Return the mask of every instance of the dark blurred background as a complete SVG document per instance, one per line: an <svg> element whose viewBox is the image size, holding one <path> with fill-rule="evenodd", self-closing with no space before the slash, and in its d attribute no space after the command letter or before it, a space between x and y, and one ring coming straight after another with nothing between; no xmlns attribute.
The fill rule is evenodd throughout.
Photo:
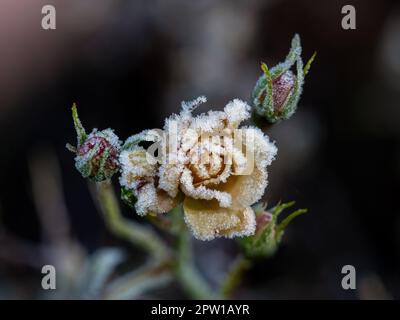
<svg viewBox="0 0 400 320"><path fill-rule="evenodd" d="M278 158L270 168L270 182L264 199L272 205L278 201L297 200L296 206L309 208L309 213L296 220L287 231L285 240L275 257L257 262L246 276L237 293L237 298L264 299L380 299L400 297L400 220L397 197L400 187L400 5L394 1L370 0L335 1L285 0L213 1L209 0L131 1L92 0L78 1L1 0L0 8L0 298L39 298L42 265L47 264L46 243L71 239L74 244L56 252L72 278L80 257L104 246L125 246L134 258L141 259L142 254L109 233L95 207L85 182L74 168L73 155L65 149L65 142L76 142L70 111L73 102L77 103L82 121L87 129L113 127L122 139L147 128L161 128L165 117L179 110L181 101L206 94L209 102L199 110L222 109L227 102L236 97L248 101L255 82L261 73L259 65L262 60L271 66L285 58L294 32L300 34L303 47L303 60L307 60L315 50L319 53L307 78L298 111L293 118L272 128L268 133L278 143ZM195 242L197 263L212 283L217 283L238 249L232 240L217 240L210 242ZM41 29L41 7L52 3L57 9L57 30ZM357 30L342 30L341 7L351 3L356 9ZM341 268L347 264L354 265L357 271L357 290L343 290ZM149 297L184 298L180 288L173 284ZM125 207L125 216L139 221L138 217Z"/></svg>

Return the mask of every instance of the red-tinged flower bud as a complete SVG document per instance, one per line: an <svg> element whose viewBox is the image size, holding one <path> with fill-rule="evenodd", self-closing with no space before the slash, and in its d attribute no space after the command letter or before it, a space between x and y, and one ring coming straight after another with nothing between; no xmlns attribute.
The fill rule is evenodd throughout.
<svg viewBox="0 0 400 320"><path fill-rule="evenodd" d="M256 214L256 230L254 235L246 237L240 238L239 242L246 256L251 258L258 257L265 257L273 255L279 247L284 231L289 223L296 217L306 212L308 210L302 209L297 210L289 215L284 219L278 223L278 217L283 210L294 205L294 201L289 203L279 204L267 211L265 209L267 205L259 204L252 207Z"/></svg>
<svg viewBox="0 0 400 320"><path fill-rule="evenodd" d="M256 114L267 120L268 122L273 123L290 118L295 112L301 95L305 77L308 72L316 54L313 55L304 67L301 55L302 50L299 36L295 35L292 40L292 45L289 53L284 61L269 69L265 63L260 64L263 74L258 80L253 90L252 98ZM291 67L295 69L295 74L291 71Z"/></svg>
<svg viewBox="0 0 400 320"><path fill-rule="evenodd" d="M102 181L110 178L118 171L119 167L118 159L120 150L120 146L118 138L110 128L99 132L95 129L77 150L77 155L75 159L76 163L76 167L83 177L87 177L96 181Z"/></svg>
<svg viewBox="0 0 400 320"><path fill-rule="evenodd" d="M72 111L74 123L77 134L77 148L67 144L67 148L76 154L75 161L75 165L77 169L85 178L89 178L95 181L101 181L109 179L119 170L119 161L118 161L121 145L118 137L114 133L112 129L108 129L100 131L94 130L88 136L86 133L78 117L76 106L74 105Z"/></svg>
<svg viewBox="0 0 400 320"><path fill-rule="evenodd" d="M265 211L258 215L257 214L256 221L256 229L255 233L256 235L260 233L258 232L262 232L267 225L268 224L272 221L273 217L271 213Z"/></svg>
<svg viewBox="0 0 400 320"><path fill-rule="evenodd" d="M294 85L296 78L292 71L288 70L281 75L279 77L272 81L273 91L273 97L274 107L277 112L279 112L283 107L286 100L289 95L293 90Z"/></svg>

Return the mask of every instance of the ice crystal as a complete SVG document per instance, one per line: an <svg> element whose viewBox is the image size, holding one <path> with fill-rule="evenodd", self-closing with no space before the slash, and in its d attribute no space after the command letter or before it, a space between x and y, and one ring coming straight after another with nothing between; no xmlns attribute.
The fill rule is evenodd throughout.
<svg viewBox="0 0 400 320"><path fill-rule="evenodd" d="M75 148L67 143L67 148L76 154L75 161L75 166L84 178L89 178L95 181L101 181L109 179L119 170L119 163L118 159L121 147L121 144L118 137L111 128L99 131L95 128L88 136L78 116L76 105L74 104L72 108L72 114L77 135L77 145Z"/></svg>
<svg viewBox="0 0 400 320"><path fill-rule="evenodd" d="M272 68L270 70L265 63L260 64L264 74L258 80L255 86L252 94L252 98L256 113L271 123L290 118L296 110L303 89L304 77L308 72L316 54L311 57L304 68L301 56L302 50L300 42L300 37L296 34L292 40L291 48L284 62L280 63ZM295 64L296 75L290 70Z"/></svg>
<svg viewBox="0 0 400 320"><path fill-rule="evenodd" d="M131 190L137 200L135 207L137 213L141 215L167 212L183 200L185 221L198 239L209 240L218 237L229 237L249 235L255 232L255 217L251 205L262 197L267 185L267 167L275 156L277 149L261 131L254 127L239 128L240 123L250 117L250 107L243 101L236 99L228 103L223 111L211 111L196 116L192 114L197 105L206 101L205 97L200 97L190 102L183 102L181 112L166 119L163 134L156 130L147 130L131 137L126 141L120 156L121 170L120 182L122 186ZM149 161L149 156L145 149L138 144L143 140L157 142L158 152L157 162Z"/></svg>

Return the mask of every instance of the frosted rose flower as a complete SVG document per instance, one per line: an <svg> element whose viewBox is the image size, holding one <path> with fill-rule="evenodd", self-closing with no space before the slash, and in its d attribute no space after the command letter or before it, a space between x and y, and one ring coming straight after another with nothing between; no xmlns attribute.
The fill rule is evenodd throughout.
<svg viewBox="0 0 400 320"><path fill-rule="evenodd" d="M224 111L213 111L193 117L192 112L198 104L207 101L203 96L192 102L182 104L182 112L165 119L164 131L158 130L147 130L128 139L120 156L121 170L120 185L132 191L137 199L134 207L139 215L166 213L183 201L184 219L196 238L203 240L209 240L219 237L247 236L254 234L256 225L255 214L251 206L263 196L267 183L267 167L275 157L277 149L259 129L254 127L239 128L240 123L250 117L250 107L244 102L236 99L227 104ZM137 144L142 141L157 142L147 150ZM154 153L154 146L158 151L157 157L153 158L148 154Z"/></svg>

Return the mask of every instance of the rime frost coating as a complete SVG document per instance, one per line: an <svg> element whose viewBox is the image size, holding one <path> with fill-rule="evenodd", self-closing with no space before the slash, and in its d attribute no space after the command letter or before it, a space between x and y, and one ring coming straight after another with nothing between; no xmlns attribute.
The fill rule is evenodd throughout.
<svg viewBox="0 0 400 320"><path fill-rule="evenodd" d="M243 101L236 99L228 103L223 111L213 111L193 117L192 112L198 104L206 102L205 97L200 97L191 102L183 102L181 112L166 119L163 134L156 130L147 130L132 137L127 140L120 155L121 174L120 181L121 185L131 190L137 199L134 207L139 215L166 213L183 201L184 219L196 238L203 240L210 240L220 236L229 238L254 234L256 225L255 215L251 206L261 198L267 185L267 169L277 153L277 148L262 131L254 127L239 128L240 123L250 117L250 107ZM158 144L159 153L157 162L146 154L146 150L137 144L141 141L152 141ZM236 139L237 132L243 133L240 139Z"/></svg>
<svg viewBox="0 0 400 320"><path fill-rule="evenodd" d="M302 53L302 49L299 35L295 34L292 40L290 51L284 62L278 64L270 69L263 62L261 66L263 73L257 82L253 90L252 99L255 111L258 115L266 119L268 122L273 123L283 120L289 119L295 112L303 89L304 79L307 74L316 55L315 52L303 67ZM289 69L295 68L296 74Z"/></svg>
<svg viewBox="0 0 400 320"><path fill-rule="evenodd" d="M75 165L77 169L85 178L89 178L95 181L102 181L111 178L119 169L118 157L120 149L120 142L118 138L114 133L112 129L107 129L100 131L93 129L92 133L89 134L82 144L78 146L75 161Z"/></svg>
<svg viewBox="0 0 400 320"><path fill-rule="evenodd" d="M75 166L84 178L88 178L94 181L99 182L111 179L114 174L119 171L119 164L118 160L121 147L121 143L118 137L111 128L99 131L96 128L88 135L81 122L78 115L76 104L74 103L72 107L72 117L74 122L74 126L77 134L77 143L76 147L67 143L66 148L75 154Z"/></svg>

